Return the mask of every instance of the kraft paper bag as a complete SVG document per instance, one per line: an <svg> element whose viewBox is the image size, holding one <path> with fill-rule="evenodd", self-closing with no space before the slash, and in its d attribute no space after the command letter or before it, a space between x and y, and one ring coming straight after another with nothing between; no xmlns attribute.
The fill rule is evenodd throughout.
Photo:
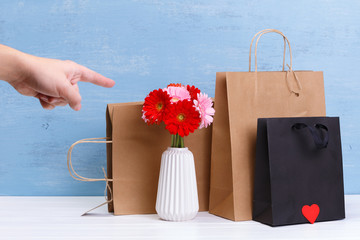
<svg viewBox="0 0 360 240"><path fill-rule="evenodd" d="M171 144L171 134L166 130L164 125L154 125L148 126L142 119L142 108L143 102L135 102L131 103L127 103L107 104L106 121L107 125L106 130L106 141L97 141L100 139L89 139L81 140L73 144L69 150L68 157L68 165L70 173L75 179L82 181L105 181L107 184L107 192L108 198L107 202L101 205L108 203L108 210L116 215L135 214L151 214L156 213L155 208L160 167L161 155ZM210 168L212 128L201 129L196 131L185 138L185 146L191 150L194 156L196 173L199 203L199 211L207 211L209 206ZM107 173L105 179L94 179L82 177L75 172L72 166L71 159L71 152L74 146L79 143L95 143L102 142L107 144Z"/></svg>
<svg viewBox="0 0 360 240"><path fill-rule="evenodd" d="M325 105L323 73L312 71L293 71L291 49L289 41L279 30L267 29L255 34L251 44L258 35L255 47L255 71L251 73L251 49L249 60L249 72L220 72L216 74L215 107L216 113L214 117L213 130L212 150L209 212L222 217L236 221L252 219L252 204L256 137L257 125L257 119L263 117L287 117L326 116ZM282 35L284 42L284 54L283 71L267 71L263 72L257 71L257 45L261 35L272 32ZM285 72L285 53L286 47L285 43L288 44L290 56L289 70Z"/></svg>
<svg viewBox="0 0 360 240"><path fill-rule="evenodd" d="M277 226L302 223L337 220L345 218L343 171L339 117L308 117L306 118L259 118L257 127L256 154L254 187L253 220L272 226Z"/></svg>

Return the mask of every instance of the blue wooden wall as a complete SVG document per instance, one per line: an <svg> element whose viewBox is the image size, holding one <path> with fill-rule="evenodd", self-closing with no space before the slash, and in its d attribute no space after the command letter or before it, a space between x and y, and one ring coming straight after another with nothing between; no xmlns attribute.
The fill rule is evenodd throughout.
<svg viewBox="0 0 360 240"><path fill-rule="evenodd" d="M297 1L253 0L226 0L181 1L137 0L132 1L66 0L62 1L28 0L0 0L0 42L31 54L51 58L70 59L95 70L115 80L117 85L112 89L105 89L81 82L80 89L83 99L81 112L75 112L66 107L48 111L42 109L36 99L21 96L5 82L0 81L0 195L103 195L104 183L89 183L77 182L69 176L66 165L67 148L76 140L89 137L100 137L105 135L105 109L107 103L135 101L141 101L150 90L164 86L171 81L195 84L212 97L215 91L215 72L220 71L248 71L248 47L253 33L266 28L275 28L284 32L292 44L294 70L324 70L327 111L328 116L341 116L341 124L346 194L360 194L360 145L359 141L360 97L359 57L360 53L360 1L314 0ZM76 148L74 155L76 162L75 166L83 176L102 177L101 166L105 166L105 145L84 145ZM259 70L280 70L282 62L282 41L280 37L272 34L263 38L259 51Z"/></svg>

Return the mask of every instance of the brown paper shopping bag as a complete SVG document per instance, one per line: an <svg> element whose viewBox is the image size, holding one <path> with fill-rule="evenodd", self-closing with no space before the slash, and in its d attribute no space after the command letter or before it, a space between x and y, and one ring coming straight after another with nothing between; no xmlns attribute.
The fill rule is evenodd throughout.
<svg viewBox="0 0 360 240"><path fill-rule="evenodd" d="M216 215L236 221L252 219L253 173L255 157L255 148L257 128L257 118L282 117L325 116L325 105L323 73L312 71L293 71L291 49L289 41L279 30L267 29L256 34L251 43L258 37L255 46L255 71L251 73L251 47L250 45L249 72L221 72L216 74L215 108L216 114L214 118L212 148L210 200L209 212ZM283 71L272 72L268 71L264 72L257 71L257 45L261 35L272 32L282 35L289 48L290 60L289 70L285 72L285 57L286 45L284 47L284 54Z"/></svg>
<svg viewBox="0 0 360 240"><path fill-rule="evenodd" d="M155 208L159 171L162 152L170 145L170 135L163 125L157 126L148 126L142 119L142 102L135 102L133 103L126 103L108 104L106 115L107 128L106 131L106 137L103 142L107 144L107 176L103 179L97 179L85 178L76 173L73 168L71 162L71 151L76 144L84 142L101 142L99 139L81 140L73 144L69 151L68 158L68 165L73 177L82 181L106 181L108 190L108 210L116 215L135 214L147 214L156 213ZM211 127L195 131L194 133L185 138L185 144L194 154L199 201L199 211L207 211L209 202L211 143L212 132Z"/></svg>

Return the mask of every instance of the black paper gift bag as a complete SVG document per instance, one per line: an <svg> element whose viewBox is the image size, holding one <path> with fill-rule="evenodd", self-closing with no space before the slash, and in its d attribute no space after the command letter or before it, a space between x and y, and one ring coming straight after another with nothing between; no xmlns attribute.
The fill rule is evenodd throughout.
<svg viewBox="0 0 360 240"><path fill-rule="evenodd" d="M253 209L253 220L273 226L323 221L345 219L343 175L341 143L339 121L339 117L306 117L302 118L258 118L254 188Z"/></svg>

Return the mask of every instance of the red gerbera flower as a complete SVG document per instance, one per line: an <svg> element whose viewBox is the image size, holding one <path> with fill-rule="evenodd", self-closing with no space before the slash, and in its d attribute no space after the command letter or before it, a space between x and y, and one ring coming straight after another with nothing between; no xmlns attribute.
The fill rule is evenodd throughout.
<svg viewBox="0 0 360 240"><path fill-rule="evenodd" d="M199 112L194 107L192 102L187 100L182 100L184 101L179 101L168 106L168 110L166 112L166 116L164 120L167 128L172 135L179 134L181 137L188 136L190 132L192 133L198 128L201 121Z"/></svg>
<svg viewBox="0 0 360 240"><path fill-rule="evenodd" d="M197 94L200 93L200 90L194 86L187 85L186 87L188 91L190 94L192 100L197 100L198 98Z"/></svg>
<svg viewBox="0 0 360 240"><path fill-rule="evenodd" d="M159 125L164 118L164 112L166 108L170 105L170 99L171 99L167 92L163 91L162 89L158 89L151 92L149 94L145 99L145 100L142 111L143 113L143 117L144 121L150 125L155 123Z"/></svg>

